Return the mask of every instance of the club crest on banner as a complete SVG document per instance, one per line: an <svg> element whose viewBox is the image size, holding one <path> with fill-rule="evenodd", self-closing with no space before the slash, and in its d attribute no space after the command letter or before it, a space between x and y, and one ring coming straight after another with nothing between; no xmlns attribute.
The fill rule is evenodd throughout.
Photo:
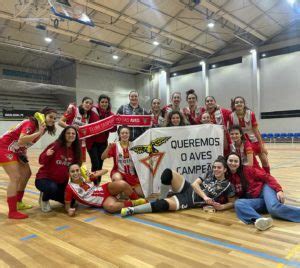
<svg viewBox="0 0 300 268"><path fill-rule="evenodd" d="M155 176L161 162L165 154L165 152L159 152L159 151L156 147L160 146L168 141L171 137L172 136L167 136L169 137L160 137L155 139L148 145L139 145L135 146L130 149L131 150L138 154L148 153L148 156L139 160L143 165L149 169L153 177L154 176Z"/></svg>

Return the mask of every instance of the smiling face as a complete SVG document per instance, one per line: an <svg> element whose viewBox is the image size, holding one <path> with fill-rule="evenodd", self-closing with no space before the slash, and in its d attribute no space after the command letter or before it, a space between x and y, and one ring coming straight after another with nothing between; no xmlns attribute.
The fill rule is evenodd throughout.
<svg viewBox="0 0 300 268"><path fill-rule="evenodd" d="M171 99L172 102L175 106L179 106L181 101L181 97L179 93L174 93L172 96L172 101Z"/></svg>
<svg viewBox="0 0 300 268"><path fill-rule="evenodd" d="M227 164L231 172L232 173L236 173L238 168L239 168L240 164L240 160L238 156L233 154L229 155L229 156L227 160Z"/></svg>
<svg viewBox="0 0 300 268"><path fill-rule="evenodd" d="M76 183L78 183L81 179L81 174L79 165L75 164L74 164L70 166L69 170L69 174L71 181L71 182Z"/></svg>
<svg viewBox="0 0 300 268"><path fill-rule="evenodd" d="M234 107L236 111L243 111L245 108L245 103L244 99L238 97L238 99L237 97L234 101Z"/></svg>
<svg viewBox="0 0 300 268"><path fill-rule="evenodd" d="M151 104L151 110L156 112L160 111L160 100L158 99L153 99L152 103Z"/></svg>
<svg viewBox="0 0 300 268"><path fill-rule="evenodd" d="M129 129L127 128L122 128L119 135L120 141L127 142L129 141L130 133Z"/></svg>
<svg viewBox="0 0 300 268"><path fill-rule="evenodd" d="M172 115L170 120L172 125L175 126L179 126L180 124L181 119L180 118L179 114L174 114Z"/></svg>
<svg viewBox="0 0 300 268"><path fill-rule="evenodd" d="M221 180L224 179L225 175L225 174L227 170L221 162L214 162L213 167L213 173L216 178Z"/></svg>
<svg viewBox="0 0 300 268"><path fill-rule="evenodd" d="M70 144L74 142L76 138L76 130L72 128L70 128L66 130L65 134L65 138L66 142Z"/></svg>
<svg viewBox="0 0 300 268"><path fill-rule="evenodd" d="M216 108L216 102L214 98L209 96L205 99L205 104L207 109L211 109Z"/></svg>
<svg viewBox="0 0 300 268"><path fill-rule="evenodd" d="M193 94L189 94L187 97L187 101L189 106L191 107L196 106L197 100L196 96Z"/></svg>
<svg viewBox="0 0 300 268"><path fill-rule="evenodd" d="M201 123L203 124L207 124L211 123L210 117L209 113L206 113L206 112L202 114L201 117Z"/></svg>
<svg viewBox="0 0 300 268"><path fill-rule="evenodd" d="M57 114L54 112L52 112L50 113L45 116L45 121L47 126L54 126L55 124Z"/></svg>
<svg viewBox="0 0 300 268"><path fill-rule="evenodd" d="M82 107L85 112L87 112L91 110L93 104L93 100L91 99L85 99L82 103Z"/></svg>
<svg viewBox="0 0 300 268"><path fill-rule="evenodd" d="M129 100L131 105L134 106L138 106L139 102L139 98L137 97L139 97L137 92L133 91L129 94Z"/></svg>
<svg viewBox="0 0 300 268"><path fill-rule="evenodd" d="M238 129L233 129L231 130L230 131L230 137L231 139L234 143L241 142L241 139L242 135Z"/></svg>
<svg viewBox="0 0 300 268"><path fill-rule="evenodd" d="M108 99L104 98L102 98L99 103L99 107L104 110L107 110L109 106L109 102Z"/></svg>

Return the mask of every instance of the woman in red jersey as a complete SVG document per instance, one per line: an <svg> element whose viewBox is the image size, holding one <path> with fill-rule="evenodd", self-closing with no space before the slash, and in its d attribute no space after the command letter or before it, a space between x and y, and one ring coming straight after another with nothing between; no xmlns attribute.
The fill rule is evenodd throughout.
<svg viewBox="0 0 300 268"><path fill-rule="evenodd" d="M76 209L71 207L71 203L73 199L77 200L78 202L89 206L101 208L103 207L106 211L110 213L114 213L120 211L123 207L134 206L144 204L147 202L145 199L139 199L139 196L134 192L132 188L129 184L122 180L111 182L105 183L101 185L95 185L91 182L98 177L107 173L107 170L100 170L89 174L89 178L84 179L80 171L80 165L76 163L69 166L69 170L70 180L66 188L65 193L65 208L69 216L74 216ZM119 200L117 196L122 193L131 200Z"/></svg>
<svg viewBox="0 0 300 268"><path fill-rule="evenodd" d="M51 211L49 199L64 203L64 192L69 179L68 170L68 166L73 163L81 163L81 149L77 131L74 126L67 126L61 133L57 140L49 145L41 154L39 158L39 162L41 166L36 176L35 185L41 192L39 201L42 212L47 212Z"/></svg>
<svg viewBox="0 0 300 268"><path fill-rule="evenodd" d="M171 104L167 105L163 107L162 111L165 117L166 120L170 112L175 111L180 111L182 112L180 108L181 98L181 93L179 92L173 92L171 96Z"/></svg>
<svg viewBox="0 0 300 268"><path fill-rule="evenodd" d="M109 144L104 152L103 151L102 158L103 160L110 157L113 157L114 165L110 175L112 181L124 180L133 187L133 188L139 196L143 196L143 192L131 157L129 151L130 143L129 139L130 135L130 129L126 126L122 126L118 128L119 142Z"/></svg>
<svg viewBox="0 0 300 268"><path fill-rule="evenodd" d="M236 96L232 101L232 113L230 114L229 123L230 126L235 125L239 125L242 129L246 137L250 141L255 154L259 156L263 168L266 172L270 173L270 167L267 155L268 153L264 145L261 135L259 131L258 126L254 112L249 109L246 105L245 99L240 96Z"/></svg>
<svg viewBox="0 0 300 268"><path fill-rule="evenodd" d="M107 141L109 137L109 132L114 132L118 129L115 127L107 131L91 137L86 140L87 149L91 160L92 166L91 171L101 170L103 165L103 161L101 158L102 154L106 148L108 143ZM103 94L98 97L98 105L93 107L91 113L89 124L97 121L102 120L112 115L111 108L110 97ZM101 175L96 182L98 184L101 180Z"/></svg>
<svg viewBox="0 0 300 268"><path fill-rule="evenodd" d="M183 108L183 113L190 125L193 125L200 124L201 118L201 108L197 106L197 101L198 99L197 94L196 94L194 89L191 89L186 92L186 100L188 104L188 107Z"/></svg>
<svg viewBox="0 0 300 268"><path fill-rule="evenodd" d="M227 109L223 108L218 105L217 104L215 98L212 96L207 96L205 99L205 107L202 108L202 113L207 112L209 113L211 121L211 123L221 125L223 125L226 130L227 128L228 122L231 111Z"/></svg>
<svg viewBox="0 0 300 268"><path fill-rule="evenodd" d="M161 100L157 98L153 98L151 102L151 109L149 113L149 114L153 116L152 123L152 127L163 127L164 125L165 120L164 115L160 107L161 101Z"/></svg>
<svg viewBox="0 0 300 268"><path fill-rule="evenodd" d="M8 176L9 176L9 181L7 189L7 201L9 209L8 217L12 219L23 219L29 216L16 210L27 209L33 207L23 203L22 200L27 183L31 175L31 171L27 157L27 149L39 140L46 131L51 135L55 135L55 122L57 113L54 109L46 107L40 112L45 115L45 122L39 122L36 118L32 117L21 122L14 128L3 134L0 138L0 163Z"/></svg>
<svg viewBox="0 0 300 268"><path fill-rule="evenodd" d="M225 150L228 146L229 140L230 140L227 128L228 128L228 123L231 112L230 110L223 108L218 105L217 104L215 98L212 96L207 96L205 99L205 107L202 108L202 113L203 113L207 112L210 116L210 122L213 124L222 125L224 129L224 153L225 155Z"/></svg>
<svg viewBox="0 0 300 268"><path fill-rule="evenodd" d="M70 104L67 110L64 114L60 119L58 125L64 128L70 125L74 126L77 129L81 126L88 124L91 115L91 111L93 104L93 100L89 97L84 97L82 100L81 105L77 107L74 103ZM85 140L81 140L82 152L82 157L84 163L86 160L86 144Z"/></svg>
<svg viewBox="0 0 300 268"><path fill-rule="evenodd" d="M243 165L254 166L258 168L260 168L259 164L255 156L252 146L250 142L244 135L240 126L233 126L229 128L230 142L230 143L227 150L227 154L231 152L235 152L236 153L241 157Z"/></svg>
<svg viewBox="0 0 300 268"><path fill-rule="evenodd" d="M229 169L228 178L235 188L236 196L241 199L236 200L234 205L237 216L242 221L247 224L254 224L257 229L262 231L271 227L273 222L272 218L266 218L261 216L261 213L268 213L273 217L295 222L300 222L300 208L284 204L285 198L282 188L276 179L262 169L249 166L243 166L240 156L235 153L230 153L227 157L227 164Z"/></svg>

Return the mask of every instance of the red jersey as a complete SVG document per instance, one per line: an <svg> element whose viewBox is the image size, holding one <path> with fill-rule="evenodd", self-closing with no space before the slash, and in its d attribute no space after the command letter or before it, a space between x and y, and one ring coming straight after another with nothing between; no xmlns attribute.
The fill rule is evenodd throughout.
<svg viewBox="0 0 300 268"><path fill-rule="evenodd" d="M264 185L264 184L268 184L271 188L277 192L282 191L282 187L280 185L274 177L267 173L262 169L260 169L253 167L248 166L244 166L243 171L244 171L244 175L248 183L247 194L251 196L253 198L257 198L260 194ZM236 195L239 197L243 196L242 187L241 183L240 178L237 174L232 174L228 176L230 181L234 186L236 191Z"/></svg>
<svg viewBox="0 0 300 268"><path fill-rule="evenodd" d="M97 106L93 106L89 120L89 123L93 123L106 118L112 115L115 115L109 110L104 110ZM101 143L106 143L108 139L110 131L111 132L115 132L117 129L117 127L115 127L107 131L91 137L86 139L86 141L87 149L91 149L92 146L94 142Z"/></svg>
<svg viewBox="0 0 300 268"><path fill-rule="evenodd" d="M184 109L183 107L183 113L184 115L191 125L193 125L200 124L201 122L202 108L200 107L196 107L195 110L191 111L189 107L185 107Z"/></svg>
<svg viewBox="0 0 300 268"><path fill-rule="evenodd" d="M67 111L64 113L64 117L67 119L66 124L69 125L75 125L79 126L86 125L88 122L88 118L87 118L80 114L79 109L75 104L70 104L68 107Z"/></svg>
<svg viewBox="0 0 300 268"><path fill-rule="evenodd" d="M33 121L32 121L28 119L19 123L17 126L6 132L0 137L0 144L1 149L9 151L13 153L20 154L26 154L28 148L38 141L39 140L41 136L38 137L32 141L27 143L27 144L21 146L17 143L19 139L21 134L30 135L36 132L38 129Z"/></svg>
<svg viewBox="0 0 300 268"><path fill-rule="evenodd" d="M154 115L152 111L150 111L149 114L152 115L152 126L153 128L158 127L163 127L165 123L165 118L161 115L163 114L162 111L157 115Z"/></svg>
<svg viewBox="0 0 300 268"><path fill-rule="evenodd" d="M113 157L114 161L113 171L114 170L119 171L120 173L132 175L136 175L136 173L132 159L129 153L129 149L127 148L122 148L119 141L118 143L114 143L108 152L108 157Z"/></svg>
<svg viewBox="0 0 300 268"><path fill-rule="evenodd" d="M58 183L66 183L69 178L68 166L73 163L77 163L78 159L75 159L75 155L72 148L67 147L67 148L61 146L59 142L54 142L47 147L41 154L39 158L39 164L42 165L39 169L36 175L36 179L48 178ZM54 154L50 156L47 156L46 151L51 148L54 150Z"/></svg>
<svg viewBox="0 0 300 268"><path fill-rule="evenodd" d="M251 142L252 143L258 142L258 141L254 133L253 128L258 126L258 125L254 112L253 112L248 109L249 110L246 110L244 117L240 117L237 115L235 111L230 114L229 121L229 126L238 125L242 128L243 132L245 135Z"/></svg>
<svg viewBox="0 0 300 268"><path fill-rule="evenodd" d="M243 166L244 165L248 165L248 161L247 156L248 154L252 154L253 156L253 166L259 168L260 168L259 164L255 156L254 149L253 151L252 145L246 138L246 141L239 147L235 146L230 139L230 145L229 143L230 151L230 152L234 152L238 154L241 157Z"/></svg>
<svg viewBox="0 0 300 268"><path fill-rule="evenodd" d="M106 198L110 196L110 194L108 190L108 184L110 183L106 183L100 186L101 185L95 185L91 182L87 182L84 181L80 184L69 182L65 190L65 201L67 202L71 202L74 197L78 202L79 202L86 205L96 207L102 207L103 204Z"/></svg>
<svg viewBox="0 0 300 268"><path fill-rule="evenodd" d="M182 113L184 112L179 108L178 109L174 109L172 104L168 104L170 105L167 105L162 108L162 112L165 116L172 112L173 111L178 111Z"/></svg>
<svg viewBox="0 0 300 268"><path fill-rule="evenodd" d="M226 129L227 128L230 114L231 114L231 111L227 109L222 108L218 108L213 111L214 112L209 113L207 109L203 107L201 109L201 114L205 112L208 112L210 116L211 122L211 123L219 125L224 125Z"/></svg>

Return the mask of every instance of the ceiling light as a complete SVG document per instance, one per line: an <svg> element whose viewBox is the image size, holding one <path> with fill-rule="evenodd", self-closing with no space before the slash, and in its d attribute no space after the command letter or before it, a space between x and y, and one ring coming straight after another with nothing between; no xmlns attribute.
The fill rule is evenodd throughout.
<svg viewBox="0 0 300 268"><path fill-rule="evenodd" d="M177 73L173 73L173 76L177 76Z"/></svg>
<svg viewBox="0 0 300 268"><path fill-rule="evenodd" d="M117 60L119 57L120 56L114 55L112 56L114 60Z"/></svg>
<svg viewBox="0 0 300 268"><path fill-rule="evenodd" d="M216 64L214 64L213 63L212 68L215 68L216 66Z"/></svg>
<svg viewBox="0 0 300 268"><path fill-rule="evenodd" d="M49 37L45 37L44 40L48 43L52 42L52 38Z"/></svg>
<svg viewBox="0 0 300 268"><path fill-rule="evenodd" d="M262 57L266 57L266 53L262 53L261 55Z"/></svg>
<svg viewBox="0 0 300 268"><path fill-rule="evenodd" d="M295 0L287 0L287 2L291 5L295 5L293 4L297 1Z"/></svg>
<svg viewBox="0 0 300 268"><path fill-rule="evenodd" d="M153 45L157 46L158 44L159 46L159 42L157 41L153 41Z"/></svg>
<svg viewBox="0 0 300 268"><path fill-rule="evenodd" d="M214 21L209 21L207 25L209 28L213 28L215 25Z"/></svg>
<svg viewBox="0 0 300 268"><path fill-rule="evenodd" d="M204 62L203 60L198 63L201 65L205 65L205 60Z"/></svg>

